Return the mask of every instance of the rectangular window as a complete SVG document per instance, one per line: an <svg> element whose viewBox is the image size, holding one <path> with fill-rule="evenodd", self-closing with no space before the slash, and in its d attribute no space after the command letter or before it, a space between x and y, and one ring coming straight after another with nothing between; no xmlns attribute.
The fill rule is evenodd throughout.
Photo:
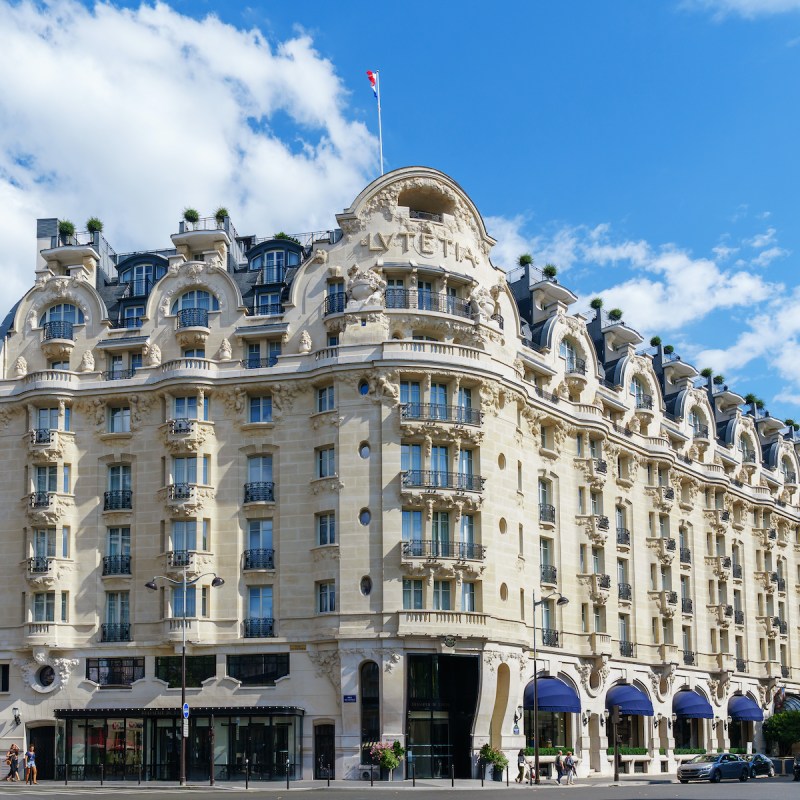
<svg viewBox="0 0 800 800"><path fill-rule="evenodd" d="M174 419L198 419L197 412L198 410L197 403L198 398L195 394L190 396L178 397L174 397Z"/></svg>
<svg viewBox="0 0 800 800"><path fill-rule="evenodd" d="M248 686L274 685L276 680L290 674L290 658L289 653L277 653L273 654L259 653L235 655L227 655L227 675Z"/></svg>
<svg viewBox="0 0 800 800"><path fill-rule="evenodd" d="M248 601L247 614L249 619L254 620L264 620L273 618L273 587L269 586L250 586L248 592Z"/></svg>
<svg viewBox="0 0 800 800"><path fill-rule="evenodd" d="M248 524L248 537L247 548L251 551L258 551L267 550L272 551L273 547L273 522L270 518L260 520L250 520Z"/></svg>
<svg viewBox="0 0 800 800"><path fill-rule="evenodd" d="M332 410L335 408L335 401L334 386L330 385L317 390L317 397L316 412L324 412Z"/></svg>
<svg viewBox="0 0 800 800"><path fill-rule="evenodd" d="M33 617L33 622L55 622L55 592L39 592L34 594Z"/></svg>
<svg viewBox="0 0 800 800"><path fill-rule="evenodd" d="M113 407L109 409L109 425L108 430L112 433L125 433L130 432L130 407Z"/></svg>
<svg viewBox="0 0 800 800"><path fill-rule="evenodd" d="M331 447L317 450L317 478L323 478L330 477L335 475L335 448Z"/></svg>
<svg viewBox="0 0 800 800"><path fill-rule="evenodd" d="M68 592L60 592L60 616L61 622L65 623L68 622Z"/></svg>
<svg viewBox="0 0 800 800"><path fill-rule="evenodd" d="M185 606L184 610L184 591L183 586L172 587L172 618L175 619L186 617L195 617L197 609L196 604L196 586L186 586Z"/></svg>
<svg viewBox="0 0 800 800"><path fill-rule="evenodd" d="M67 464L63 464L63 488L62 490L64 494L71 494L71 465Z"/></svg>
<svg viewBox="0 0 800 800"><path fill-rule="evenodd" d="M69 558L70 548L70 527L64 526L61 531L61 558Z"/></svg>
<svg viewBox="0 0 800 800"><path fill-rule="evenodd" d="M423 581L418 579L403 579L402 585L403 591L403 609L408 610L423 609Z"/></svg>
<svg viewBox="0 0 800 800"><path fill-rule="evenodd" d="M317 543L321 545L335 544L336 540L336 532L335 513L330 512L317 515Z"/></svg>
<svg viewBox="0 0 800 800"><path fill-rule="evenodd" d="M195 551L197 539L197 524L196 520L172 520L172 547L173 551Z"/></svg>
<svg viewBox="0 0 800 800"><path fill-rule="evenodd" d="M71 431L71 406L64 406L64 431Z"/></svg>
<svg viewBox="0 0 800 800"><path fill-rule="evenodd" d="M34 550L34 557L38 559L53 558L56 554L56 528L49 528L47 529L36 529L34 532L34 538L33 542Z"/></svg>
<svg viewBox="0 0 800 800"><path fill-rule="evenodd" d="M145 677L144 657L125 657L121 658L86 658L86 676L88 680L103 686L127 686Z"/></svg>
<svg viewBox="0 0 800 800"><path fill-rule="evenodd" d="M130 556L130 527L114 527L107 530L107 556Z"/></svg>
<svg viewBox="0 0 800 800"><path fill-rule="evenodd" d="M404 509L402 512L402 538L404 542L420 542L422 539L422 512L418 510L412 510Z"/></svg>
<svg viewBox="0 0 800 800"><path fill-rule="evenodd" d="M0 692L5 693L9 692L9 674L10 664L0 664Z"/></svg>
<svg viewBox="0 0 800 800"><path fill-rule="evenodd" d="M131 466L127 464L108 465L107 479L108 483L108 491L112 492L119 491L126 491L131 489Z"/></svg>
<svg viewBox="0 0 800 800"><path fill-rule="evenodd" d="M434 580L433 593L433 606L434 610L441 610L443 611L452 610L451 599L451 585L450 581L442 580Z"/></svg>
<svg viewBox="0 0 800 800"><path fill-rule="evenodd" d="M272 422L272 395L264 395L266 396L251 397L250 401L249 422L256 423L268 423Z"/></svg>
<svg viewBox="0 0 800 800"><path fill-rule="evenodd" d="M318 584L318 613L329 613L336 611L336 601L335 582L331 581Z"/></svg>
<svg viewBox="0 0 800 800"><path fill-rule="evenodd" d="M124 591L122 592L106 592L106 618L105 620L107 624L129 624L129 592Z"/></svg>
<svg viewBox="0 0 800 800"><path fill-rule="evenodd" d="M36 410L36 428L44 430L53 430L58 428L58 408L40 408Z"/></svg>
<svg viewBox="0 0 800 800"><path fill-rule="evenodd" d="M467 612L476 612L475 591L475 584L471 582L464 582L462 585L462 611Z"/></svg>
<svg viewBox="0 0 800 800"><path fill-rule="evenodd" d="M57 468L54 464L47 466L39 466L35 467L35 491L41 493L57 491Z"/></svg>
<svg viewBox="0 0 800 800"><path fill-rule="evenodd" d="M272 464L272 454L264 455L254 456L248 457L248 483L260 483L264 482L271 483L273 479Z"/></svg>
<svg viewBox="0 0 800 800"><path fill-rule="evenodd" d="M200 656L186 656L186 687L199 688L204 681L215 676L216 672L216 655L204 655ZM181 684L181 656L157 656L155 663L155 677L167 683L169 688L179 688Z"/></svg>

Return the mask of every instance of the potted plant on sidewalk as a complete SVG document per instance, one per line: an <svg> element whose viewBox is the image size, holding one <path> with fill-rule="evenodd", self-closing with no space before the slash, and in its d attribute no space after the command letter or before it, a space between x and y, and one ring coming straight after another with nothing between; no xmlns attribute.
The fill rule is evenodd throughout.
<svg viewBox="0 0 800 800"><path fill-rule="evenodd" d="M507 757L499 750L486 743L482 747L479 753L479 757L483 765L487 767L491 764L492 776L493 780L498 781L502 781L504 772L509 763ZM488 768L487 770L487 778L488 776Z"/></svg>
<svg viewBox="0 0 800 800"><path fill-rule="evenodd" d="M398 767L404 756L405 750L399 741L395 740L393 743L383 742L377 742L371 749L370 754L374 762L381 767L381 780L393 780L393 771Z"/></svg>

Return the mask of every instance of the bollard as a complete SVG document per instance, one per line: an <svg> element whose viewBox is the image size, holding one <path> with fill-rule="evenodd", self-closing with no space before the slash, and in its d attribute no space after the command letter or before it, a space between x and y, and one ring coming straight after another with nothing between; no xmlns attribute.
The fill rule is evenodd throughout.
<svg viewBox="0 0 800 800"><path fill-rule="evenodd" d="M104 782L104 766L102 763L99 765L100 769L100 785L102 786Z"/></svg>
<svg viewBox="0 0 800 800"><path fill-rule="evenodd" d="M413 761L411 765L412 775L412 787L415 787L415 764Z"/></svg>
<svg viewBox="0 0 800 800"><path fill-rule="evenodd" d="M64 785L67 786L68 784L68 774L69 764L65 762L64 771Z"/></svg>
<svg viewBox="0 0 800 800"><path fill-rule="evenodd" d="M138 766L138 784L141 785L142 773L142 766L141 761Z"/></svg>
<svg viewBox="0 0 800 800"><path fill-rule="evenodd" d="M485 768L482 759L479 759L478 764L480 775L481 783L481 787L485 786L484 785Z"/></svg>
<svg viewBox="0 0 800 800"><path fill-rule="evenodd" d="M245 775L246 789L250 788L249 787L249 759L245 759Z"/></svg>
<svg viewBox="0 0 800 800"><path fill-rule="evenodd" d="M454 766L451 762L450 770L451 774L451 788L455 787L454 786Z"/></svg>
<svg viewBox="0 0 800 800"><path fill-rule="evenodd" d="M330 764L328 764L327 769L327 783L328 789L330 786L330 775L331 771Z"/></svg>
<svg viewBox="0 0 800 800"><path fill-rule="evenodd" d="M509 770L510 768L508 764L506 767L506 782L507 788L509 785Z"/></svg>
<svg viewBox="0 0 800 800"><path fill-rule="evenodd" d="M370 785L374 787L374 764L370 764Z"/></svg>
<svg viewBox="0 0 800 800"><path fill-rule="evenodd" d="M286 763L286 786L287 792L290 788L290 772L289 774L290 766L290 761L288 757L287 756Z"/></svg>

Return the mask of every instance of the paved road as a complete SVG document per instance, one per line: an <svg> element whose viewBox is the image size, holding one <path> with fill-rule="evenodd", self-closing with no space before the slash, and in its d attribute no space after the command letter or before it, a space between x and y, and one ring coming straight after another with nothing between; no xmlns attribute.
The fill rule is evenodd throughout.
<svg viewBox="0 0 800 800"><path fill-rule="evenodd" d="M223 784L212 788L206 785L189 786L182 789L174 784L136 784L107 783L102 787L98 783L62 784L47 781L34 786L0 783L0 793L10 796L48 795L48 800L70 799L89 796L102 797L113 795L145 796L149 800L174 800L176 795L207 799L242 794L252 795L271 800L302 796L303 800L397 800L454 800L468 792L479 793L483 800L513 800L508 793L513 793L520 800L525 796L535 795L540 800L553 800L571 796L588 800L765 800L800 800L800 784L786 777L762 778L741 784L737 781L728 781L715 785L706 783L682 785L669 776L655 777L649 780L641 776L624 777L617 786L604 779L581 780L575 787L556 786L551 783L533 787L486 782L482 788L479 781L456 781L456 789L451 788L449 781L418 781L414 788L409 781L390 783L376 783L374 787L361 783L346 781L333 782L329 790L324 782L308 781L292 784L288 792L284 784L251 784L246 792L243 784Z"/></svg>

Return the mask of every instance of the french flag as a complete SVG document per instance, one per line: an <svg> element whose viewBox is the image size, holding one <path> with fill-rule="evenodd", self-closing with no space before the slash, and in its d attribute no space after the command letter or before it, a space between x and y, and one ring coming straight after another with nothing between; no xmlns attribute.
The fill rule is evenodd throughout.
<svg viewBox="0 0 800 800"><path fill-rule="evenodd" d="M368 70L366 73L371 86L375 97L377 98L378 96L376 81L377 79L377 73Z"/></svg>

